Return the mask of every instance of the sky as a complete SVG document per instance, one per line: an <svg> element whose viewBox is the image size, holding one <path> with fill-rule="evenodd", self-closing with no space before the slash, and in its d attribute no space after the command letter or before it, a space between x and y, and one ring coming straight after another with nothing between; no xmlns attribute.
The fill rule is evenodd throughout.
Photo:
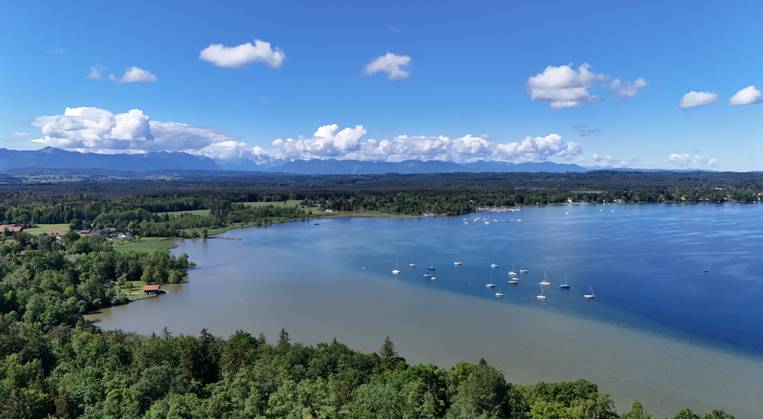
<svg viewBox="0 0 763 419"><path fill-rule="evenodd" d="M467 161L483 160L572 162L589 167L688 168L746 171L763 169L763 2L673 1L458 1L132 1L128 3L76 1L8 1L0 6L0 148L35 149L47 146L98 153L180 151L219 159L328 158L397 161L408 159Z"/></svg>

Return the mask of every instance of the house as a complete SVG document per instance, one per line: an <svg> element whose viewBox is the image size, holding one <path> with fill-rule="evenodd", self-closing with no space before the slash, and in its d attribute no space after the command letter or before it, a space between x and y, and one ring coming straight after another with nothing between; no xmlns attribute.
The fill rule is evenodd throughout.
<svg viewBox="0 0 763 419"><path fill-rule="evenodd" d="M164 292L161 288L160 284L148 284L143 287L144 296L145 295L156 295L163 294Z"/></svg>
<svg viewBox="0 0 763 419"><path fill-rule="evenodd" d="M47 235L56 239L59 240L63 237L66 233L59 231L51 231L47 233Z"/></svg>
<svg viewBox="0 0 763 419"><path fill-rule="evenodd" d="M23 225L19 224L10 224L6 225L0 225L0 231L6 231L10 233L15 233L23 231L24 227Z"/></svg>

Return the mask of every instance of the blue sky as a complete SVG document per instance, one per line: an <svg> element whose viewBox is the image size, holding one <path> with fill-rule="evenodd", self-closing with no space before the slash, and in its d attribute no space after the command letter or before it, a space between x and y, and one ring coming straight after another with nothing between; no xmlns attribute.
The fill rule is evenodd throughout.
<svg viewBox="0 0 763 419"><path fill-rule="evenodd" d="M763 103L755 103L763 86L763 6L760 2L660 1L620 2L514 1L510 2L364 1L182 2L178 1L88 2L28 2L12 0L0 6L0 147L37 148L47 145L96 152L132 152L174 149L221 158L355 158L376 159L433 158L464 161L478 159L573 161L589 166L700 167L728 170L762 170L763 164ZM203 59L201 52L215 43L223 46ZM367 71L370 63L381 57L377 73ZM747 89L732 106L729 98L750 85ZM92 68L97 68L101 79L87 78ZM123 79L130 66L142 70ZM638 88L630 85L641 78L646 86ZM92 108L64 114L65 108ZM621 80L621 89L612 89L615 78ZM236 51L225 48L253 44ZM574 101L557 99L573 95Z"/></svg>

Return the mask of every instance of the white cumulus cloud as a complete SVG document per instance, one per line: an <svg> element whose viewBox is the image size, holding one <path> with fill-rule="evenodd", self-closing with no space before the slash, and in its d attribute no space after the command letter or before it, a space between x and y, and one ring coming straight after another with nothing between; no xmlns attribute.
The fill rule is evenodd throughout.
<svg viewBox="0 0 763 419"><path fill-rule="evenodd" d="M739 90L730 99L730 104L734 106L747 105L756 103L760 102L763 97L763 94L753 85L751 85Z"/></svg>
<svg viewBox="0 0 763 419"><path fill-rule="evenodd" d="M643 78L639 78L632 82L621 81L621 80L617 78L612 81L610 85L610 89L615 93L621 96L632 97L636 95L641 89L647 86L647 81Z"/></svg>
<svg viewBox="0 0 763 419"><path fill-rule="evenodd" d="M409 69L412 58L407 55L399 55L389 52L376 58L366 65L365 70L365 74L372 75L378 73L386 73L388 79L395 80L407 78L411 76L411 73Z"/></svg>
<svg viewBox="0 0 763 419"><path fill-rule="evenodd" d="M319 127L314 133L313 136L308 138L302 137L295 139L290 138L286 139L276 139L271 143L275 149L272 153L275 157L281 158L302 159L312 159L329 158L333 157L340 158L349 153L359 150L360 146L360 139L366 134L366 130L362 125L358 125L353 128L345 128L340 130L338 124L330 124Z"/></svg>
<svg viewBox="0 0 763 419"><path fill-rule="evenodd" d="M571 65L553 66L546 67L544 71L533 76L528 79L526 86L532 100L548 100L552 109L559 109L576 107L585 102L595 100L595 96L589 92L589 88L596 82L605 78L605 74L596 74L590 71L590 64L582 63L576 71Z"/></svg>
<svg viewBox="0 0 763 419"><path fill-rule="evenodd" d="M255 39L254 44L250 42L230 47L219 44L211 44L200 52L199 58L209 62L218 67L233 68L240 67L253 62L261 62L265 63L273 68L277 68L281 67L286 57L285 53L279 48L275 48L268 42L259 39Z"/></svg>
<svg viewBox="0 0 763 419"><path fill-rule="evenodd" d="M103 78L102 70L103 72L103 67L99 66L92 66L89 71L87 77L88 79L95 80L99 80Z"/></svg>
<svg viewBox="0 0 763 419"><path fill-rule="evenodd" d="M250 153L245 143L240 142L213 129L196 127L181 123L154 121L140 109L133 109L123 113L115 113L95 107L66 108L62 115L43 116L36 118L33 125L40 129L40 137L31 141L41 144L74 151L104 153L142 153L160 151L179 151L216 158L230 158Z"/></svg>
<svg viewBox="0 0 763 419"><path fill-rule="evenodd" d="M698 91L691 91L684 94L684 95L679 103L679 107L684 108L689 108L710 105L717 101L718 95L712 92Z"/></svg>
<svg viewBox="0 0 763 419"><path fill-rule="evenodd" d="M630 161L617 159L609 155L600 155L595 153L592 155L592 159L594 167L612 169L626 168L630 165Z"/></svg>
<svg viewBox="0 0 763 419"><path fill-rule="evenodd" d="M714 166L718 163L717 159L703 156L699 153L693 152L695 153L673 153L668 156L668 163L681 167L694 166Z"/></svg>
<svg viewBox="0 0 763 419"><path fill-rule="evenodd" d="M526 137L520 141L503 143L491 141L484 137L467 134L461 137L452 138L443 135L435 136L414 136L404 134L382 139L363 138L367 130L361 125L340 130L336 123L320 127L311 137L277 139L272 142L273 149L269 152L274 158L287 159L324 159L328 158L396 162L407 160L432 160L461 162L471 162L481 160L491 160L519 162L555 160L565 160L579 155L582 151L578 143L564 140L557 133L539 137Z"/></svg>
<svg viewBox="0 0 763 419"><path fill-rule="evenodd" d="M148 83L157 81L159 79L156 75L149 71L136 66L133 66L126 68L124 74L120 77L113 74L109 74L108 79L116 83ZM88 78L95 80L101 79L103 75L102 72L105 68L101 67L91 67Z"/></svg>
<svg viewBox="0 0 763 419"><path fill-rule="evenodd" d="M592 90L602 88L610 76L604 73L594 73L588 63L582 63L576 70L572 64L557 66L548 66L541 72L529 78L526 83L526 88L532 100L539 100L548 101L550 108L555 109L575 108L585 103L594 101L599 98L594 94ZM643 77L630 82L615 78L609 85L609 90L616 95L628 97L633 97L642 89L647 86L647 82Z"/></svg>
<svg viewBox="0 0 763 419"><path fill-rule="evenodd" d="M153 121L142 109L133 109L119 114L95 107L65 108L63 114L37 117L33 123L41 133L31 141L40 144L80 152L113 153L142 153L162 151L178 151L220 160L247 159L259 162L274 159L328 159L400 162L406 160L431 160L465 162L488 160L513 162L568 161L581 155L582 149L577 142L564 140L558 133L506 142L494 141L484 136L469 134L453 138L443 135L432 136L403 134L388 138L368 138L366 128L362 125L343 127L334 123L320 126L309 136L275 139L268 148L258 146L250 147L244 142L213 129L176 122Z"/></svg>

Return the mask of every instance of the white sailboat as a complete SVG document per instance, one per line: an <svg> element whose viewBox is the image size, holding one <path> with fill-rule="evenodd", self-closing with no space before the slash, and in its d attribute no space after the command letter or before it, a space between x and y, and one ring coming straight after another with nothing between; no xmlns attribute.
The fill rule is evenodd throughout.
<svg viewBox="0 0 763 419"><path fill-rule="evenodd" d="M543 287L545 286L549 286L551 284L547 277L547 275L545 271L544 272L544 279L538 284Z"/></svg>
<svg viewBox="0 0 763 419"><path fill-rule="evenodd" d="M525 274L529 272L528 268L524 267L526 268L521 268L519 269L519 273L524 274Z"/></svg>
<svg viewBox="0 0 763 419"><path fill-rule="evenodd" d="M395 262L395 266L392 271L391 271L393 275L397 275L400 274L400 269L399 269L397 261Z"/></svg>
<svg viewBox="0 0 763 419"><path fill-rule="evenodd" d="M513 277L517 276L517 273L513 270L513 266L512 269L512 270L508 272L508 276Z"/></svg>
<svg viewBox="0 0 763 419"><path fill-rule="evenodd" d="M509 278L508 283L514 285L519 284L519 280L518 277L514 276L515 277L510 277L510 280Z"/></svg>
<svg viewBox="0 0 763 419"><path fill-rule="evenodd" d="M588 293L584 294L584 298L587 299L592 300L596 298L596 296L592 288L593 287L589 285L589 289Z"/></svg>
<svg viewBox="0 0 763 419"><path fill-rule="evenodd" d="M408 265L410 269L411 268L415 268L416 266L415 260L411 260Z"/></svg>
<svg viewBox="0 0 763 419"><path fill-rule="evenodd" d="M495 294L496 298L501 298L505 295L504 294L500 292L496 292Z"/></svg>
<svg viewBox="0 0 763 419"><path fill-rule="evenodd" d="M559 286L559 288L564 289L570 289L570 285L567 280L567 277L565 276L563 281Z"/></svg>
<svg viewBox="0 0 763 419"><path fill-rule="evenodd" d="M490 266L491 269L495 269L499 267L500 266L496 263L491 263Z"/></svg>
<svg viewBox="0 0 763 419"><path fill-rule="evenodd" d="M454 261L453 264L455 267L458 267L462 265L464 263L461 261Z"/></svg>
<svg viewBox="0 0 763 419"><path fill-rule="evenodd" d="M544 293L544 289L541 285L540 290L540 292L536 297L537 300L544 301L546 300L546 297Z"/></svg>
<svg viewBox="0 0 763 419"><path fill-rule="evenodd" d="M493 283L486 283L485 286L487 288L495 288L496 285Z"/></svg>

